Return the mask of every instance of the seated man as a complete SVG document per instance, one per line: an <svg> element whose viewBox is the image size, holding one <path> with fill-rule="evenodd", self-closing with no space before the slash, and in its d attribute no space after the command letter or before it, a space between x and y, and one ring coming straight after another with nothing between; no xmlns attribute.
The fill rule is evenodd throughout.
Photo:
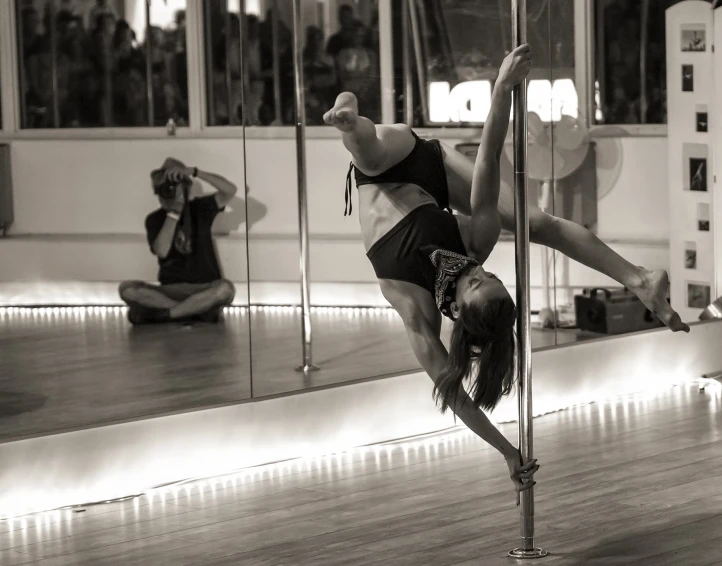
<svg viewBox="0 0 722 566"><path fill-rule="evenodd" d="M151 172L152 187L159 199L161 207L147 216L145 222L147 237L152 253L158 258L160 286L137 281L124 281L119 288L120 297L130 306L128 317L132 324L199 321L218 322L223 306L231 304L235 291L232 283L222 278L214 246L211 229L215 217L235 195L237 190L235 185L219 175L186 167L179 161L168 157L161 168ZM217 193L190 200L188 196L193 176L208 183L216 189Z"/></svg>

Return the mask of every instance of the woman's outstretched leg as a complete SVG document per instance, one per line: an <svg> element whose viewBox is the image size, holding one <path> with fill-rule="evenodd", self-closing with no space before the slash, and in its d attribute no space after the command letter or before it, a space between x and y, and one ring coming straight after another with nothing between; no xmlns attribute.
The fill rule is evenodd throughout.
<svg viewBox="0 0 722 566"><path fill-rule="evenodd" d="M590 231L582 226L571 221L548 215L534 208L530 213L530 239L534 242L557 250L584 265L613 278L638 296L648 309L658 316L661 321L673 331L689 331L689 326L682 322L681 318L672 308L667 301L667 295L669 288L669 280L667 272L663 270L650 270L634 265L615 252Z"/></svg>
<svg viewBox="0 0 722 566"><path fill-rule="evenodd" d="M649 270L632 264L611 249L594 234L582 226L571 221L546 214L535 206L529 205L530 239L533 243L547 246L563 253L572 259L610 277L636 294L645 305L660 318L662 322L674 331L689 331L689 327L670 306L666 299L669 288L668 274L663 270ZM442 143L452 208L465 215L471 216L470 199L474 164L465 156L450 146ZM513 187L501 182L498 206L503 229L514 231L515 220Z"/></svg>
<svg viewBox="0 0 722 566"><path fill-rule="evenodd" d="M343 145L352 153L354 165L366 175L378 175L401 161L410 154L414 147L415 141L409 126L402 124L383 126L376 125L369 119L359 115L358 102L356 96L349 92L343 92L337 98L333 108L324 114L324 122L335 127L342 132Z"/></svg>

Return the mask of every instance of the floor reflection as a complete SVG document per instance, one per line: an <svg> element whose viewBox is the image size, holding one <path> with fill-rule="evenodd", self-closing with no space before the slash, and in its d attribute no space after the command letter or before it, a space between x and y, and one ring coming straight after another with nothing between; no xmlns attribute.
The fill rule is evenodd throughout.
<svg viewBox="0 0 722 566"><path fill-rule="evenodd" d="M39 434L103 423L238 401L250 397L250 378L247 311L235 308L222 325L201 324L191 327L176 325L131 327L125 317L125 309L96 307L92 309L0 309L0 440L18 436Z"/></svg>
<svg viewBox="0 0 722 566"><path fill-rule="evenodd" d="M90 309L72 308L50 309L0 309L0 440L191 409L241 401L251 396L260 397L420 369L398 316L389 309L313 309L313 362L322 369L307 376L294 370L302 362L300 313L295 307L252 307L251 311L239 307L228 310L222 324L170 325L131 327L126 321L124 308L97 308ZM554 345L555 332L535 328L532 335L534 348ZM556 333L559 344L594 338L593 334L567 330ZM447 342L451 325L444 323L443 340Z"/></svg>
<svg viewBox="0 0 722 566"><path fill-rule="evenodd" d="M314 308L312 314L312 360L322 369L305 376L294 369L302 363L301 326L300 309L289 307L252 307L251 324L253 350L253 397L279 394L310 387L317 387L361 379L388 375L421 369L409 344L401 319L390 309ZM555 331L536 328L532 330L532 348L550 347L555 344ZM562 344L595 338L600 335L576 330L558 330L556 343ZM451 328L450 321L444 320L442 339L447 346Z"/></svg>

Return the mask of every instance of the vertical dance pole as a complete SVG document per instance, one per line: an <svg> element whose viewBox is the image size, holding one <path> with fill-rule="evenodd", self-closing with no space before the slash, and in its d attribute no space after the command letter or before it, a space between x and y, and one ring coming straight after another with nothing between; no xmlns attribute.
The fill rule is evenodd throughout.
<svg viewBox="0 0 722 566"><path fill-rule="evenodd" d="M293 0L293 27L294 61L296 135L297 163L297 176L300 240L300 268L301 282L303 363L295 370L306 372L320 369L312 364L312 334L310 313L308 222L306 176L305 161L305 104L303 70L303 34L301 18L301 0Z"/></svg>
<svg viewBox="0 0 722 566"><path fill-rule="evenodd" d="M517 320L519 381L519 444L521 454L525 462L533 457L532 428L532 390L529 273L529 223L527 203L526 162L527 134L527 108L526 101L527 81L525 80L514 88L513 96L514 167L515 199L515 241L517 282L516 286L518 315ZM520 558L536 558L547 556L547 552L534 546L534 523L533 488L521 492L520 504L521 526L521 546L509 552L509 557ZM512 8L512 40L514 48L526 43L526 0L511 0Z"/></svg>

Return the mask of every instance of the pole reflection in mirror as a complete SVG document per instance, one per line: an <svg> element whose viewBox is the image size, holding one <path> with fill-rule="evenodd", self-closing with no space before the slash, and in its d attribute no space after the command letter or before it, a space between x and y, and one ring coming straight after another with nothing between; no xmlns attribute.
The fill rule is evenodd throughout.
<svg viewBox="0 0 722 566"><path fill-rule="evenodd" d="M206 69L211 69L215 70L213 56L213 40L211 34L212 27L211 23L212 13L212 7L211 2L203 2L204 18L204 31L203 35L205 50L205 59ZM215 84L213 84L213 95L206 96L206 103L208 110L207 118L209 126L214 126L218 125L215 104ZM206 80L213 81L209 75Z"/></svg>
<svg viewBox="0 0 722 566"><path fill-rule="evenodd" d="M293 0L293 22L295 101L297 168L297 177L300 239L300 266L301 284L303 363L295 370L306 372L320 369L312 364L312 339L310 311L309 267L308 246L308 221L305 153L305 104L303 70L303 32L301 18L301 0Z"/></svg>
<svg viewBox="0 0 722 566"><path fill-rule="evenodd" d="M49 30L47 30L50 36L51 66L52 102L52 128L60 128L60 116L58 96L58 45L57 22L57 13L55 4L55 0L51 0L48 4L48 10Z"/></svg>
<svg viewBox="0 0 722 566"><path fill-rule="evenodd" d="M227 1L221 2L221 10L223 19L225 60L224 71L224 76L226 93L228 121L228 125L235 125L237 110L234 104L232 82L232 74L231 65L232 57L236 57L232 53L232 45L231 16ZM242 113L244 108L242 107Z"/></svg>
<svg viewBox="0 0 722 566"><path fill-rule="evenodd" d="M427 81L423 61L424 61L421 30L419 19L419 11L424 9L422 4L421 8L417 5L416 0L409 0L408 5L409 14L411 29L411 35L413 43L414 59L416 66L420 100L423 114L427 119L430 117L428 99L426 89Z"/></svg>
<svg viewBox="0 0 722 566"><path fill-rule="evenodd" d="M272 0L272 67L273 79L274 101L274 111L275 121L274 125L283 125L284 119L282 114L281 95L280 55L279 36L279 25L278 4L277 0ZM294 37L294 45L297 46L295 42L295 34ZM294 28L294 34L296 33Z"/></svg>
<svg viewBox="0 0 722 566"><path fill-rule="evenodd" d="M529 272L529 223L527 203L526 163L527 133L527 107L526 103L527 81L525 80L515 87L513 94L514 177L515 197L515 230L517 315L517 332L518 340L517 361L519 373L518 389L519 407L519 448L524 462L533 458L532 426L532 391ZM547 552L534 546L534 513L533 488L521 492L520 502L521 528L521 546L509 552L509 556L516 558L536 558L547 556ZM512 47L515 48L527 42L526 23L526 0L511 0L512 24Z"/></svg>
<svg viewBox="0 0 722 566"><path fill-rule="evenodd" d="M413 77L411 47L410 44L411 40L410 35L410 15L409 4L410 0L403 0L402 5L402 46L404 77L404 109L405 123L410 126L413 126L414 112Z"/></svg>
<svg viewBox="0 0 722 566"><path fill-rule="evenodd" d="M146 26L145 35L146 80L147 108L148 127L152 127L155 125L154 104L153 79L153 63L152 59L153 55L153 32L151 22L151 4L152 0L146 0L145 7L145 22Z"/></svg>

